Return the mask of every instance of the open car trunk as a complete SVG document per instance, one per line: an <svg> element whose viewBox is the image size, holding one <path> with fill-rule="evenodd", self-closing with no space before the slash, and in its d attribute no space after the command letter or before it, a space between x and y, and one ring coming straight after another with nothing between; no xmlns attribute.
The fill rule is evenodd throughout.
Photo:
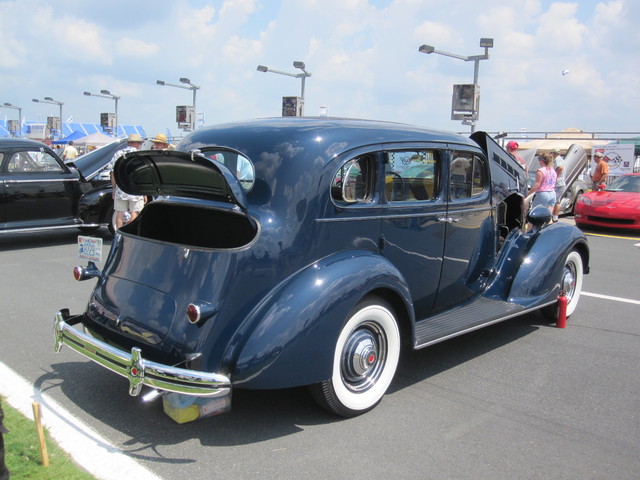
<svg viewBox="0 0 640 480"><path fill-rule="evenodd" d="M170 243L189 248L216 249L235 249L244 247L255 239L258 229L256 224L246 215L227 208L217 208L200 204L180 203L173 203L169 200L161 200L147 204L136 220L121 228L122 232L129 233L143 238Z"/></svg>
<svg viewBox="0 0 640 480"><path fill-rule="evenodd" d="M216 249L239 249L250 243L257 236L258 224L247 214L248 203L242 184L225 163L229 160L235 167L242 154L234 150L217 147L205 156L199 150L188 153L177 151L140 151L128 153L117 161L114 169L116 182L123 191L133 195L160 196L160 200L147 204L135 221L121 228L122 232L153 240L174 244L189 248Z"/></svg>

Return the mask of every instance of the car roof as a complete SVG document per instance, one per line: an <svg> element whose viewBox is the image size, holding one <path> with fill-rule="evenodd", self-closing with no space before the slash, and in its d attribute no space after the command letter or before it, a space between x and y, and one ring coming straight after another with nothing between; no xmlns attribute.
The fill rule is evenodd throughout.
<svg viewBox="0 0 640 480"><path fill-rule="evenodd" d="M276 117L217 125L200 129L185 137L177 146L177 150L188 151L215 145L230 147L245 152L251 156L252 161L258 161L257 156L250 154L274 150L273 146L287 146L293 149L304 149L307 156L315 161L323 159L326 163L337 155L358 147L369 145L404 142L432 142L456 144L479 148L477 144L467 137L455 133L406 124L372 120L350 119L326 117Z"/></svg>
<svg viewBox="0 0 640 480"><path fill-rule="evenodd" d="M0 148L5 148L9 147L13 148L18 147L33 147L40 148L44 147L49 148L46 144L36 140L21 138L0 138Z"/></svg>

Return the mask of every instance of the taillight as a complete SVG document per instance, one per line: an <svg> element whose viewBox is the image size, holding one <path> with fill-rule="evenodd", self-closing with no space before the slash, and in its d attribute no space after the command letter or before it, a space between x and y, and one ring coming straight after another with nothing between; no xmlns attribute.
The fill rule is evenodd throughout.
<svg viewBox="0 0 640 480"><path fill-rule="evenodd" d="M192 324L202 324L206 320L214 315L217 311L216 307L206 302L193 302L188 305L186 309L187 320Z"/></svg>
<svg viewBox="0 0 640 480"><path fill-rule="evenodd" d="M201 318L201 312L199 306L194 304L189 304L187 308L187 318L190 323L195 324L199 322Z"/></svg>
<svg viewBox="0 0 640 480"><path fill-rule="evenodd" d="M74 279L78 281L81 281L96 277L100 277L102 275L100 271L97 267L94 262L89 262L86 267L78 266L74 267L73 272Z"/></svg>
<svg viewBox="0 0 640 480"><path fill-rule="evenodd" d="M82 274L83 270L84 270L82 266L75 266L73 270L73 275L76 281L78 281L82 280Z"/></svg>

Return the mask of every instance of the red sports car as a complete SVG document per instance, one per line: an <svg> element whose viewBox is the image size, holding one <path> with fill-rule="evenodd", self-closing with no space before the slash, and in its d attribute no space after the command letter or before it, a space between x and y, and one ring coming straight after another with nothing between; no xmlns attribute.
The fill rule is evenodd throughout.
<svg viewBox="0 0 640 480"><path fill-rule="evenodd" d="M603 227L640 230L640 173L621 175L602 191L592 191L582 195L578 199L575 206L575 222L580 227Z"/></svg>

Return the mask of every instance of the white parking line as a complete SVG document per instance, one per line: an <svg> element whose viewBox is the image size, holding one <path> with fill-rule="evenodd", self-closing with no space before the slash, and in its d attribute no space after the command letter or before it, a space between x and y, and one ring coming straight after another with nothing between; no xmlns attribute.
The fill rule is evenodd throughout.
<svg viewBox="0 0 640 480"><path fill-rule="evenodd" d="M0 392L7 400L10 405L29 418L33 418L32 402L37 401L41 406L43 424L47 427L51 435L62 449L69 453L77 463L98 479L103 480L120 480L125 479L148 480L161 480L161 478L152 473L73 416L54 400L34 387L0 361Z"/></svg>
<svg viewBox="0 0 640 480"><path fill-rule="evenodd" d="M609 300L627 303L633 304L640 305L640 301L618 297L616 297L605 295L587 292L582 291L581 295Z"/></svg>

